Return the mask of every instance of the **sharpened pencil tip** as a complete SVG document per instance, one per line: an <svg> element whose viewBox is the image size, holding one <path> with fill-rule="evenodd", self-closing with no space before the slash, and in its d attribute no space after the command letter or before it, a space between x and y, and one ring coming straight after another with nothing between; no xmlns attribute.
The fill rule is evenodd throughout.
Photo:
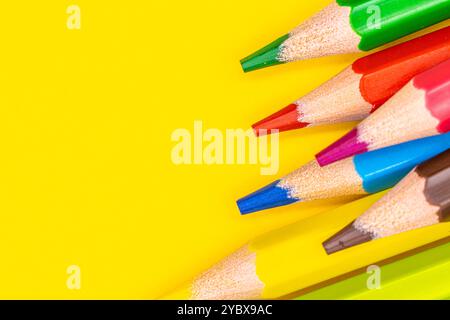
<svg viewBox="0 0 450 320"><path fill-rule="evenodd" d="M355 228L353 223L343 229L335 235L323 243L323 246L327 253L329 255L360 244L373 240L372 236L368 233L365 233Z"/></svg>
<svg viewBox="0 0 450 320"><path fill-rule="evenodd" d="M360 154L368 151L368 145L364 142L358 141L358 132L357 127L325 149L316 155L316 159L320 166L325 166L346 158Z"/></svg>
<svg viewBox="0 0 450 320"><path fill-rule="evenodd" d="M240 61L242 68L244 72L248 72L280 64L285 63L278 59L281 47L285 40L289 38L288 34L281 37L268 45L245 58Z"/></svg>
<svg viewBox="0 0 450 320"><path fill-rule="evenodd" d="M289 197L288 191L278 186L280 179L271 184L241 199L237 201L238 207L242 215L277 207L282 206L288 205L299 201L299 199Z"/></svg>
<svg viewBox="0 0 450 320"><path fill-rule="evenodd" d="M298 106L295 104L290 104L290 105L277 112L270 116L256 123L252 126L256 135L259 136L266 134L276 133L296 129L307 127L309 123L300 122L299 117Z"/></svg>

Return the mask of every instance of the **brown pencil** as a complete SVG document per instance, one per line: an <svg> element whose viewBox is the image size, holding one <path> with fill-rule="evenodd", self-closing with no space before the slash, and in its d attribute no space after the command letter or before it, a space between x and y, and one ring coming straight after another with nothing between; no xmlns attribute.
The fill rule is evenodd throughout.
<svg viewBox="0 0 450 320"><path fill-rule="evenodd" d="M450 150L430 160L419 166L400 182L395 188L347 227L322 244L329 255L350 247L377 239L420 228L433 225L441 222L449 216L450 210Z"/></svg>

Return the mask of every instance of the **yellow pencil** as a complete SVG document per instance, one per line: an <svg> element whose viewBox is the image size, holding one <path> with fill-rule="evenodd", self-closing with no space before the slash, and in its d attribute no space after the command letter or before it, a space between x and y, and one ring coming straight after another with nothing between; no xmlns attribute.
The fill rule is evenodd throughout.
<svg viewBox="0 0 450 320"><path fill-rule="evenodd" d="M329 212L308 219L269 233L251 242L234 253L175 292L163 298L166 299L192 299L196 300L217 299L275 299L347 273L376 263L450 236L450 223L445 223L400 234L374 241L342 251L333 255L327 255L322 246L322 242L347 225L379 199L382 194L378 194L354 202Z"/></svg>

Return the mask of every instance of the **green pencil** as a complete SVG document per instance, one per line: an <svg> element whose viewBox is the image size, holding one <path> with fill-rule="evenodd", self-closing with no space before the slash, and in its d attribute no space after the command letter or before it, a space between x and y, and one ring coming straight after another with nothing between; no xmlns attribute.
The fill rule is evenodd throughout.
<svg viewBox="0 0 450 320"><path fill-rule="evenodd" d="M350 0L337 0L287 34L272 43L240 61L245 72L251 71L283 63L331 55L368 51L442 21L450 18L450 0Z"/></svg>

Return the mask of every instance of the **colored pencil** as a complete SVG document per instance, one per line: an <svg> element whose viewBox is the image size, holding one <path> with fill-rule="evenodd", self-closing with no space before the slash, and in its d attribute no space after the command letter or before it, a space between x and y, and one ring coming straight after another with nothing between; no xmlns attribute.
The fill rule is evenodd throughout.
<svg viewBox="0 0 450 320"><path fill-rule="evenodd" d="M364 120L354 129L342 138L316 155L318 163L323 166L354 155L410 140L447 132L450 128L450 59L416 76L395 95L375 112Z"/></svg>
<svg viewBox="0 0 450 320"><path fill-rule="evenodd" d="M390 98L416 75L450 58L450 26L442 29L359 59L335 77L310 93L274 114L258 122L252 126L256 134L269 133L273 130L280 132L295 129L344 122L362 120L384 103Z"/></svg>
<svg viewBox="0 0 450 320"><path fill-rule="evenodd" d="M379 265L381 278L381 287L376 290L367 287L367 280L370 275L365 272L356 276L349 278L300 296L295 299L300 300L399 300L443 300L450 299L450 254L450 243L447 243L409 256L397 261L391 261L383 265Z"/></svg>
<svg viewBox="0 0 450 320"><path fill-rule="evenodd" d="M166 299L270 299L282 297L297 291L323 282L384 260L388 259L448 237L450 233L450 223L443 223L427 228L420 229L386 238L344 251L340 254L327 255L322 246L323 239L340 228L346 225L371 206L381 196L377 194L359 200L332 211L317 215L259 237L226 258L173 293L164 297Z"/></svg>
<svg viewBox="0 0 450 320"><path fill-rule="evenodd" d="M245 72L283 63L331 55L365 51L370 50L437 23L450 18L450 0L399 0L395 1L389 0L356 1L351 0L337 0L309 19L304 22L288 34L281 37L272 43L240 61Z"/></svg>
<svg viewBox="0 0 450 320"><path fill-rule="evenodd" d="M392 187L396 184L414 168L419 164L441 153L450 148L450 133L412 141L366 153L334 163L325 167L320 167L314 160L281 179L237 201L241 214L246 214L267 209L291 204L297 202L304 202L314 200L356 195L365 195L378 192Z"/></svg>
<svg viewBox="0 0 450 320"><path fill-rule="evenodd" d="M391 236L400 233L433 225L441 222L450 215L450 149L440 155L418 166L414 171L409 174L393 189L384 197L351 224L322 244L329 255L345 249L373 240Z"/></svg>

